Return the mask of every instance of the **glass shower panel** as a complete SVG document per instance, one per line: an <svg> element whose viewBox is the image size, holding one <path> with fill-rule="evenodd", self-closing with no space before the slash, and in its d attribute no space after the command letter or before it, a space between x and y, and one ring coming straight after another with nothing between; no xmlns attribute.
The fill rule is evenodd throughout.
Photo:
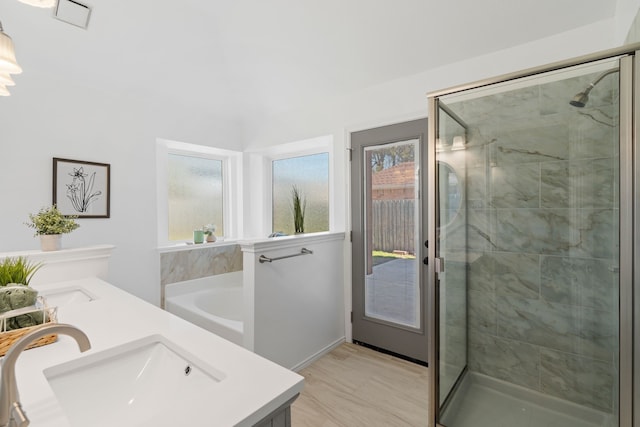
<svg viewBox="0 0 640 427"><path fill-rule="evenodd" d="M466 130L463 122L441 108L438 124L437 159L438 203L436 221L438 225L439 244L437 248L437 256L445 259L445 270L439 276L438 294L439 304L439 379L439 401L442 405L467 365L467 273L466 269L467 257L467 233L465 222L467 208L463 201L463 189L466 179L466 160L463 150L466 143Z"/></svg>
<svg viewBox="0 0 640 427"><path fill-rule="evenodd" d="M619 130L619 60L615 59L583 65L439 97L437 156L439 168L436 198L440 216L436 254L444 259L446 269L439 276L439 370L440 423L448 427L508 425L547 426L593 426L610 427L618 425L619 356ZM463 345L452 338L454 326L465 319L466 341ZM464 359L467 367L448 399L444 400ZM465 135L458 135L451 121L467 127ZM460 352L455 357L447 353L452 349ZM451 375L448 370L449 364L457 366ZM462 189L451 188L456 179ZM462 306L461 292L467 297Z"/></svg>

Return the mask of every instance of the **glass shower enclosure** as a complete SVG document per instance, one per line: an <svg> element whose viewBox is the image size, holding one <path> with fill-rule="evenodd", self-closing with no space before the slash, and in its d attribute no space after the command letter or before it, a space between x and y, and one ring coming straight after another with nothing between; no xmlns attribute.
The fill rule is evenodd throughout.
<svg viewBox="0 0 640 427"><path fill-rule="evenodd" d="M596 426L601 427L632 426L633 307L634 137L633 83L635 46L451 89L429 95L429 241L429 274L432 372L430 426L462 427L495 426Z"/></svg>

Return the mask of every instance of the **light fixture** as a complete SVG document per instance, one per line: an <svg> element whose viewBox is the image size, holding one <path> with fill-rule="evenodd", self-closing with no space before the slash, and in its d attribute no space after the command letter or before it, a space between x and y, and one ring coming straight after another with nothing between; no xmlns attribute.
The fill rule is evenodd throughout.
<svg viewBox="0 0 640 427"><path fill-rule="evenodd" d="M57 0L18 0L22 3L37 7L44 8L51 8L55 6Z"/></svg>
<svg viewBox="0 0 640 427"><path fill-rule="evenodd" d="M451 151L457 150L461 150L465 149L465 140L464 136L455 136L453 139L453 143L451 147Z"/></svg>
<svg viewBox="0 0 640 427"><path fill-rule="evenodd" d="M3 31L2 25L0 22L0 96L9 96L10 94L6 87L15 85L9 74L18 74L22 72L22 68L18 64L16 60L14 46L11 38Z"/></svg>
<svg viewBox="0 0 640 427"><path fill-rule="evenodd" d="M0 85L7 86L13 86L16 84L8 73L1 73L0 71Z"/></svg>
<svg viewBox="0 0 640 427"><path fill-rule="evenodd" d="M15 54L14 46L11 38L3 31L2 25L0 22L0 73L9 74L18 74L22 72L21 67L17 64Z"/></svg>

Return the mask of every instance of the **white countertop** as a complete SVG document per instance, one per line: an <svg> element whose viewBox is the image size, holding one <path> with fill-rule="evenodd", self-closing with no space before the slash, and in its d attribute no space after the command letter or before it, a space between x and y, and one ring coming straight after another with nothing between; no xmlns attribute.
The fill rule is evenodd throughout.
<svg viewBox="0 0 640 427"><path fill-rule="evenodd" d="M19 356L16 366L16 377L22 405L34 427L71 427L48 382L43 373L46 368L154 334L160 334L224 373L226 377L220 383L220 387L210 397L211 404L206 413L202 413L202 426L251 426L292 398L302 390L304 378L263 358L96 278L88 278L79 280L34 286L41 291L79 286L96 296L96 300L58 307L58 322L74 325L86 333L91 342L92 349L81 354L74 339L60 334L57 342L25 351ZM191 408L175 408L182 412ZM127 426L125 419L119 427Z"/></svg>

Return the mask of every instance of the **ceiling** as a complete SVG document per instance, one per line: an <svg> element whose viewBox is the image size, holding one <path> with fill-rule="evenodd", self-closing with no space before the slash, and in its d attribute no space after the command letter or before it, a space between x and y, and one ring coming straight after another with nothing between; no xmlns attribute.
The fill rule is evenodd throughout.
<svg viewBox="0 0 640 427"><path fill-rule="evenodd" d="M14 0L1 0L0 20L16 45L18 60L26 72L16 78L18 85L27 84L30 71L35 68L61 83L70 78L82 84L159 97L204 109L214 114L242 122L254 117L295 108L319 98L350 92L456 61L502 49L613 17L617 1L609 0L357 0L154 0L80 0L93 8L88 30L83 30L54 19L51 10L34 8Z"/></svg>

